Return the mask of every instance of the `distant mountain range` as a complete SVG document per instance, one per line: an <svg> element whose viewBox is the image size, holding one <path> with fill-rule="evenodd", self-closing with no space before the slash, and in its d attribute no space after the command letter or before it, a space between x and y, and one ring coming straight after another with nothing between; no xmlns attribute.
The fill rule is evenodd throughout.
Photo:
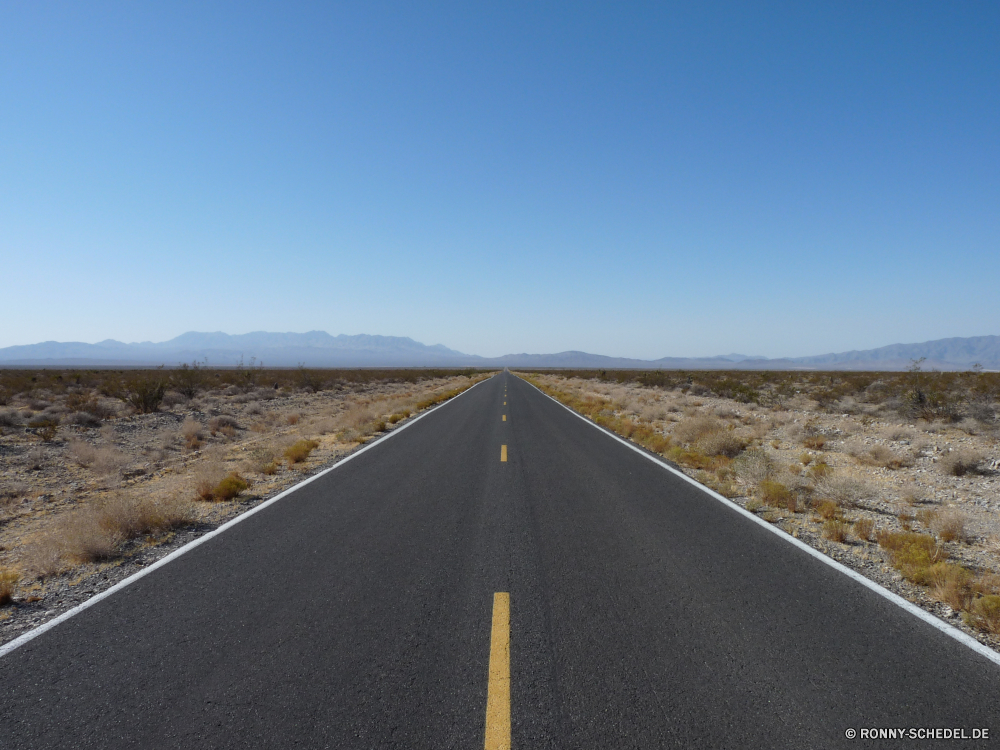
<svg viewBox="0 0 1000 750"><path fill-rule="evenodd" d="M0 366L55 366L78 367L175 365L206 360L209 366L233 366L253 360L270 367L293 367L300 364L313 367L489 367L609 369L616 368L658 369L795 369L818 370L902 370L921 357L923 369L966 370L978 363L988 370L1000 370L1000 336L952 338L913 344L896 344L875 349L793 358L772 359L736 354L704 358L666 357L654 360L619 358L574 351L551 354L513 354L492 358L465 354L440 345L427 346L409 338L360 334L332 336L320 330L303 333L256 332L238 335L189 332L165 342L124 343L110 339L95 344L51 341L37 344L0 348Z"/></svg>

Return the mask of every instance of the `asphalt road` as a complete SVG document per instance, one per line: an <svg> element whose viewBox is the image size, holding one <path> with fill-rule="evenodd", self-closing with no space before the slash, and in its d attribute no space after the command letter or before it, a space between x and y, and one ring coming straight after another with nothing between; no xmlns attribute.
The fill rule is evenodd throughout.
<svg viewBox="0 0 1000 750"><path fill-rule="evenodd" d="M848 741L849 728L986 728L1000 738L1000 667L772 534L579 419L506 372L472 389L381 444L0 659L0 748L483 748L494 593L510 593L510 720L514 748L781 748L989 746L997 742Z"/></svg>

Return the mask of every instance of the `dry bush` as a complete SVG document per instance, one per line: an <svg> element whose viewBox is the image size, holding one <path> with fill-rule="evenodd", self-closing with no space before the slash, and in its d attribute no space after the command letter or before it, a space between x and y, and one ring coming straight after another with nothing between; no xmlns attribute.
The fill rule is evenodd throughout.
<svg viewBox="0 0 1000 750"><path fill-rule="evenodd" d="M200 423L192 418L188 417L181 426L180 433L185 442L185 446L190 450L195 450L201 447L201 442L203 438L202 427Z"/></svg>
<svg viewBox="0 0 1000 750"><path fill-rule="evenodd" d="M40 448L34 448L26 453L25 458L25 467L32 471L37 471L42 469L45 462L46 454L44 450Z"/></svg>
<svg viewBox="0 0 1000 750"><path fill-rule="evenodd" d="M901 498L903 502L911 506L924 502L926 498L926 491L921 487L911 482L904 486L901 492Z"/></svg>
<svg viewBox="0 0 1000 750"><path fill-rule="evenodd" d="M973 575L966 569L959 565L945 562L939 562L930 566L927 575L928 583L935 598L947 604L956 610L966 609L970 605L972 598L971 584Z"/></svg>
<svg viewBox="0 0 1000 750"><path fill-rule="evenodd" d="M825 475L817 483L816 491L824 497L832 500L842 507L850 507L872 501L877 497L877 489L866 481L857 477L841 475Z"/></svg>
<svg viewBox="0 0 1000 750"><path fill-rule="evenodd" d="M929 526L942 541L959 541L963 542L967 540L966 526L968 518L964 512L956 508L949 508L936 513L930 522Z"/></svg>
<svg viewBox="0 0 1000 750"><path fill-rule="evenodd" d="M102 527L106 529L120 542L144 535L171 530L192 523L193 517L190 506L179 497L173 497L157 501L151 498L119 493L109 498L96 506L99 520Z"/></svg>
<svg viewBox="0 0 1000 750"><path fill-rule="evenodd" d="M823 449L827 441L825 437L821 435L808 435L802 440L804 447L813 450L819 450Z"/></svg>
<svg viewBox="0 0 1000 750"><path fill-rule="evenodd" d="M298 424L301 418L301 414L297 413L293 413L286 416L286 421L288 425L294 425Z"/></svg>
<svg viewBox="0 0 1000 750"><path fill-rule="evenodd" d="M847 540L849 525L840 519L831 519L824 522L822 529L822 536L829 540L842 543Z"/></svg>
<svg viewBox="0 0 1000 750"><path fill-rule="evenodd" d="M886 446L882 445L875 445L868 452L860 457L860 460L867 464L884 468L895 469L912 466L913 462L910 457L897 453Z"/></svg>
<svg viewBox="0 0 1000 750"><path fill-rule="evenodd" d="M983 427L978 420L970 417L963 420L957 424L957 428L972 436L982 433Z"/></svg>
<svg viewBox="0 0 1000 750"><path fill-rule="evenodd" d="M1000 595L992 594L976 598L970 606L967 617L967 622L980 629L1000 636Z"/></svg>
<svg viewBox="0 0 1000 750"><path fill-rule="evenodd" d="M87 563L113 558L119 540L113 530L106 527L97 508L90 506L66 514L57 521L43 540L58 550L59 556L73 563Z"/></svg>
<svg viewBox="0 0 1000 750"><path fill-rule="evenodd" d="M289 464L301 463L307 460L311 452L320 445L318 442L313 440L299 440L285 450L284 454Z"/></svg>
<svg viewBox="0 0 1000 750"><path fill-rule="evenodd" d="M0 426L9 427L19 427L22 423L21 419L15 410L11 409L4 410L0 410Z"/></svg>
<svg viewBox="0 0 1000 750"><path fill-rule="evenodd" d="M220 415L211 418L208 423L208 429L213 436L219 432L225 433L226 429L230 430L228 436L232 436L235 430L240 428L240 426L234 417L227 415Z"/></svg>
<svg viewBox="0 0 1000 750"><path fill-rule="evenodd" d="M224 465L217 457L211 456L202 461L196 468L194 474L194 480L196 496L202 500L213 501L215 489L227 475Z"/></svg>
<svg viewBox="0 0 1000 750"><path fill-rule="evenodd" d="M14 593L21 576L19 572L12 569L0 568L0 606L8 604L12 602Z"/></svg>
<svg viewBox="0 0 1000 750"><path fill-rule="evenodd" d="M829 520L840 518L841 514L841 510L839 505L833 501L824 499L813 502L813 508L822 519Z"/></svg>
<svg viewBox="0 0 1000 750"><path fill-rule="evenodd" d="M94 459L92 465L92 469L99 474L108 475L112 475L120 473L126 470L130 463L129 459L125 454L113 447L102 447L95 450Z"/></svg>
<svg viewBox="0 0 1000 750"><path fill-rule="evenodd" d="M941 459L940 463L942 471L946 474L954 476L964 476L971 473L979 473L981 463L984 459L979 453L964 449L950 451Z"/></svg>
<svg viewBox="0 0 1000 750"><path fill-rule="evenodd" d="M97 448L83 441L75 440L71 440L68 446L68 452L71 458L81 467L88 467L92 465L96 459Z"/></svg>
<svg viewBox="0 0 1000 750"><path fill-rule="evenodd" d="M200 498L207 501L228 501L234 499L249 487L249 483L238 474L233 472L223 478L213 487L200 487L199 492Z"/></svg>
<svg viewBox="0 0 1000 750"><path fill-rule="evenodd" d="M695 444L696 449L709 456L725 456L731 458L738 456L746 446L746 441L731 430L725 429L720 431L712 432L699 439Z"/></svg>
<svg viewBox="0 0 1000 750"><path fill-rule="evenodd" d="M732 468L739 477L748 484L757 485L773 476L777 472L774 462L762 448L751 448L746 450L733 461Z"/></svg>
<svg viewBox="0 0 1000 750"><path fill-rule="evenodd" d="M789 488L785 485L779 482L768 479L764 479L758 486L758 493L761 500L764 504L773 507L784 507L794 512L796 508L796 498Z"/></svg>
<svg viewBox="0 0 1000 750"><path fill-rule="evenodd" d="M874 530L874 523L871 519L861 518L856 521L853 525L853 532L861 541L871 541Z"/></svg>
<svg viewBox="0 0 1000 750"><path fill-rule="evenodd" d="M276 473L278 469L278 462L280 455L280 451L273 445L269 443L261 443L251 447L245 465L247 471L259 474L272 475Z"/></svg>
<svg viewBox="0 0 1000 750"><path fill-rule="evenodd" d="M720 431L724 428L724 424L717 419L707 416L694 416L683 419L675 425L671 433L672 439L685 444L692 444L712 433Z"/></svg>
<svg viewBox="0 0 1000 750"><path fill-rule="evenodd" d="M940 546L933 536L908 531L894 532L879 530L876 536L879 545L888 552L893 565L910 581L923 585L930 585L932 581L931 568L937 563L942 562L947 558L947 554Z"/></svg>

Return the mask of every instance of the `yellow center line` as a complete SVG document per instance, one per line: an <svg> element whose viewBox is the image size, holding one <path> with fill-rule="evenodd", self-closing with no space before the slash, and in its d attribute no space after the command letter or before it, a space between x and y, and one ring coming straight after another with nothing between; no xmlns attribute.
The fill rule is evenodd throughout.
<svg viewBox="0 0 1000 750"><path fill-rule="evenodd" d="M506 462L507 460L507 448L506 444L505 444L501 446L501 462Z"/></svg>
<svg viewBox="0 0 1000 750"><path fill-rule="evenodd" d="M502 420L502 421L506 421L506 415L503 415Z"/></svg>
<svg viewBox="0 0 1000 750"><path fill-rule="evenodd" d="M486 711L485 750L509 750L511 746L510 693L510 595L506 592L496 592L494 596L489 667L488 694Z"/></svg>

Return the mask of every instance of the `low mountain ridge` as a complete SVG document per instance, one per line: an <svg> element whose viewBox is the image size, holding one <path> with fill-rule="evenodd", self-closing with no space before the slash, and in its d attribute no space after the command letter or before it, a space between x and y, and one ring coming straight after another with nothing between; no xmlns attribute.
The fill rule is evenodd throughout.
<svg viewBox="0 0 1000 750"><path fill-rule="evenodd" d="M771 359L737 354L698 358L665 357L653 360L613 357L576 351L542 354L519 353L490 358L460 353L441 344L426 345L407 337L362 334L333 336L322 330L302 333L276 333L261 331L233 335L222 332L187 332L168 341L127 343L110 339L95 343L49 341L0 349L0 366L175 366L183 362L206 361L209 366L234 366L252 361L275 367L293 367L301 364L312 367L501 367L604 369L756 369L902 370L918 359L924 369L963 370L978 364L989 370L1000 370L1000 336L956 337L912 344L895 344L879 348L794 358Z"/></svg>

